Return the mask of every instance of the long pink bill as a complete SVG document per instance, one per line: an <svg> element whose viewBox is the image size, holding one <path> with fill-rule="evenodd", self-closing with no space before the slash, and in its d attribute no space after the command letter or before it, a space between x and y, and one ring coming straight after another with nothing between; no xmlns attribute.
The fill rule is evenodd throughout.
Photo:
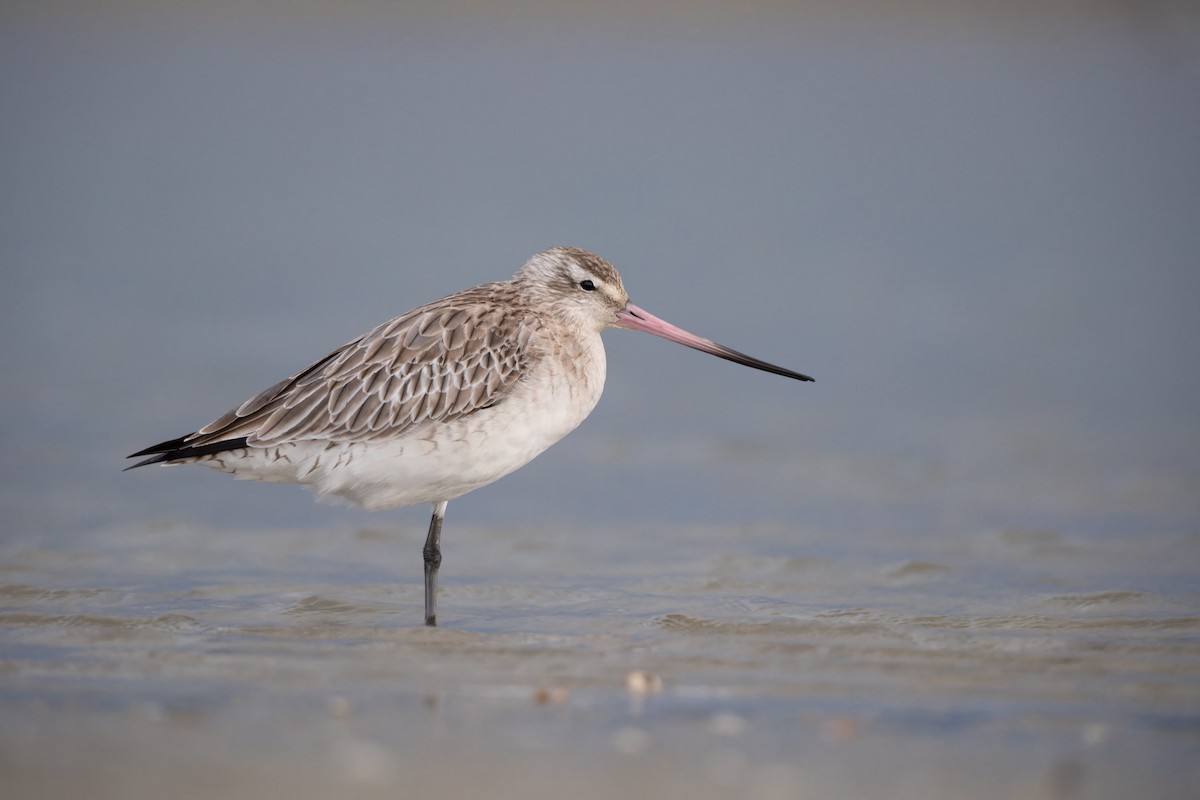
<svg viewBox="0 0 1200 800"><path fill-rule="evenodd" d="M618 327L633 330L646 332L709 354L757 369L803 381L814 381L811 377L769 363L692 334L667 322L628 302L625 308L617 313Z"/></svg>

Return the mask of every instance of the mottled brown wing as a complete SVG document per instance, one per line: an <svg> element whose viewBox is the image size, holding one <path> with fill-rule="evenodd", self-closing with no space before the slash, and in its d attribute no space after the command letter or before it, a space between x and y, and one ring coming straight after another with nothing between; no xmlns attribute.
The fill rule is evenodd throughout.
<svg viewBox="0 0 1200 800"><path fill-rule="evenodd" d="M187 438L190 447L246 436L248 444L259 445L301 440L357 442L396 436L422 424L447 422L501 402L541 355L535 343L536 324L520 309L487 302L487 291L461 294L421 307L378 327L288 379L274 385Z"/></svg>

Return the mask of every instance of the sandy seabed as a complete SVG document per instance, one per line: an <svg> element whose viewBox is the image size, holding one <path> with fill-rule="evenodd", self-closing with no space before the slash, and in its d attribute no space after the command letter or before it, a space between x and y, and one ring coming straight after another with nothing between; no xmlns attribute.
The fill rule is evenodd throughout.
<svg viewBox="0 0 1200 800"><path fill-rule="evenodd" d="M447 539L438 630L421 627L419 543L374 531L227 531L167 527L107 531L64 549L9 544L0 567L0 781L8 797L408 797L759 797L1185 798L1200 781L1200 612L1187 567L1200 553L1195 537L1097 541L1045 531L855 541L781 527L522 532L460 527Z"/></svg>

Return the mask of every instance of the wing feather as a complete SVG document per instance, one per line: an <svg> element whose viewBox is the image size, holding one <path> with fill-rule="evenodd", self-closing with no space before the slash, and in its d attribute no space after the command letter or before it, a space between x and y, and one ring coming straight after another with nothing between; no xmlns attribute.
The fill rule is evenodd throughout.
<svg viewBox="0 0 1200 800"><path fill-rule="evenodd" d="M244 437L251 446L298 440L354 442L402 434L418 426L451 421L503 401L525 373L543 355L538 338L538 318L523 306L488 302L491 287L485 286L428 305L386 322L300 372L258 394L183 440L191 448Z"/></svg>

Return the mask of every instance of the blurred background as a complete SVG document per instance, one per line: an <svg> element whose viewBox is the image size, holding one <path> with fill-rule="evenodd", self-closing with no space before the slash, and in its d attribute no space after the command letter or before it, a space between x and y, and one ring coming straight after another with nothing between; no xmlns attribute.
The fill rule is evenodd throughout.
<svg viewBox="0 0 1200 800"><path fill-rule="evenodd" d="M817 377L803 386L626 332L608 333L609 382L602 404L578 432L521 472L453 504L451 517L474 522L787 521L871 536L887 531L1053 528L1100 536L1197 529L1200 506L1200 15L1190 2L1017 2L967 10L952 2L748 3L147 3L7 2L0 14L0 254L4 385L0 509L8 535L69 535L151 519L315 527L368 519L312 503L300 488L247 486L198 469L120 474L124 454L192 430L384 319L471 284L508 277L532 253L558 243L590 248L617 264L636 303L694 332ZM423 525L424 511L394 515L397 525Z"/></svg>
<svg viewBox="0 0 1200 800"><path fill-rule="evenodd" d="M1187 798L1200 779L1200 5L1187 0L999 2L443 2L11 0L0 5L0 791L23 797L311 798L424 796L780 798ZM121 473L126 453L189 432L384 320L445 294L510 275L532 254L556 243L587 247L616 263L635 303L693 332L817 378L801 385L630 332L608 332L608 388L582 428L521 471L450 504L437 630L419 624L425 507L373 514L314 503L303 488L248 484L195 467Z"/></svg>

